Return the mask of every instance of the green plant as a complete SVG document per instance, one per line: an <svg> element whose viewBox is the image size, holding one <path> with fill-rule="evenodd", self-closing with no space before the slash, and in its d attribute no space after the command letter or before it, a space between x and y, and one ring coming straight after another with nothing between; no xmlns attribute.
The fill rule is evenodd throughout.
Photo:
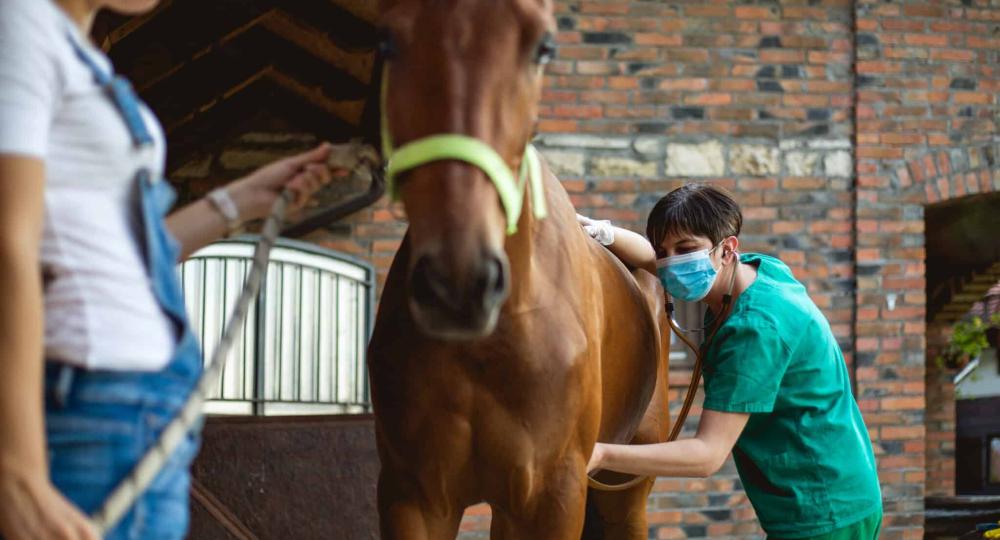
<svg viewBox="0 0 1000 540"><path fill-rule="evenodd" d="M982 350L990 346L986 333L992 328L1000 327L1000 312L992 316L987 324L980 317L976 316L967 321L958 321L953 328L953 332L948 344L940 356L936 360L939 366L953 368L960 368L981 354Z"/></svg>

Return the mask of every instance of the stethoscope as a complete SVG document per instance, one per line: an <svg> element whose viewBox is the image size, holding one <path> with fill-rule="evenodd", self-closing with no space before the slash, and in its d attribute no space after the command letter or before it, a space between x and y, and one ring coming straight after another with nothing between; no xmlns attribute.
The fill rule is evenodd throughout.
<svg viewBox="0 0 1000 540"><path fill-rule="evenodd" d="M734 262L727 293L723 295L721 307L718 314L713 317L712 321L699 328L689 329L683 328L675 318L675 306L672 296L664 289L664 295L669 326L676 336L691 350L695 357L695 361L691 378L682 407L665 442L671 442L676 440L682 429L690 410L701 379L704 354L731 310L737 275L740 262L738 252L734 251ZM638 476L622 484L612 485L601 482L588 475L588 486L601 491L622 491L630 488L646 480L647 476ZM710 328L710 332L699 347L687 334L704 332Z"/></svg>

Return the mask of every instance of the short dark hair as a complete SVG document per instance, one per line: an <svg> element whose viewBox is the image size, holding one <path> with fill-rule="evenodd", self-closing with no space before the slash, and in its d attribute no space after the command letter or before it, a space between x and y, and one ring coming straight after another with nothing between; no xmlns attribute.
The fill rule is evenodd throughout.
<svg viewBox="0 0 1000 540"><path fill-rule="evenodd" d="M688 234L706 237L715 245L730 236L739 236L742 224L742 214L739 206L728 192L721 188L701 183L689 183L675 189L659 200L650 213L647 222L646 235L656 250L668 234Z"/></svg>

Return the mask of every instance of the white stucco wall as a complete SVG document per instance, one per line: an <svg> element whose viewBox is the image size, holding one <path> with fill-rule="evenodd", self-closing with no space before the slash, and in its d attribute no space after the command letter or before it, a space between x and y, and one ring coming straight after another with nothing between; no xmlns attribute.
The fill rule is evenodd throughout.
<svg viewBox="0 0 1000 540"><path fill-rule="evenodd" d="M1000 373L998 373L997 349L985 349L981 355L979 366L956 386L956 399L968 399L1000 396Z"/></svg>

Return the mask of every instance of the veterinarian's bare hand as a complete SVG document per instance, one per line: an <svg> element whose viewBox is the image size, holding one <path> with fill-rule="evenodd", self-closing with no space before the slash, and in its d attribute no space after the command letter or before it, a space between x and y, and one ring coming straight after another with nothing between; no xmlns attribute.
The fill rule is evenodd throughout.
<svg viewBox="0 0 1000 540"><path fill-rule="evenodd" d="M587 466L587 471L588 473L601 468L604 455L604 443L596 443L592 454Z"/></svg>

